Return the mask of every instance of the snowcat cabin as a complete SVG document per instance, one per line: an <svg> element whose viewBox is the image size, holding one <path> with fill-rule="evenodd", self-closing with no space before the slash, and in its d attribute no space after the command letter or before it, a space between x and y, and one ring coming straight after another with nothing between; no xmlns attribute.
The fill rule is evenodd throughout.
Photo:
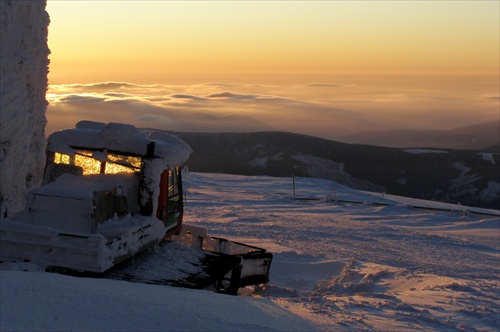
<svg viewBox="0 0 500 332"><path fill-rule="evenodd" d="M99 149L72 147L74 154L70 155L59 152L47 151L47 164L44 179L44 184L51 183L63 174L71 174L85 177L106 175L117 178L118 189L95 193L94 198L95 204L94 217L95 225L102 223L116 215L121 216L127 213L139 213L145 216L151 216L153 207L152 200L153 191L147 186L152 182L147 179L151 175L150 168L153 163L155 142L151 142L148 146L146 157L128 153L111 151ZM156 217L163 222L166 229L166 237L176 233L180 230L182 224L183 208L181 173L179 166L171 170L167 168L160 174L158 201L156 212ZM96 227L92 227L94 232Z"/></svg>
<svg viewBox="0 0 500 332"><path fill-rule="evenodd" d="M107 124L88 121L80 121L75 128L56 132L49 136L47 150L47 163L44 176L44 185L52 196L55 186L61 191L66 191L65 195L58 195L59 201L68 197L90 197L93 207L86 220L93 219L91 223L80 222L81 226L64 225L64 231L76 230L94 234L101 225L117 216L142 216L161 220L165 231L161 236L174 234L180 231L183 213L182 185L180 167L186 161L192 151L186 143L173 136L158 132L145 133L130 125L114 123Z"/></svg>
<svg viewBox="0 0 500 332"><path fill-rule="evenodd" d="M192 151L188 144L174 136L159 132L146 133L128 124L81 121L73 128L52 133L47 140L47 162L42 186L29 191L26 198L26 207L10 220L0 221L0 241L2 246L0 261L17 261L32 262L41 266L99 273L103 273L118 264L155 245L167 235L173 234L180 230L183 208L181 173L178 167L187 161Z"/></svg>

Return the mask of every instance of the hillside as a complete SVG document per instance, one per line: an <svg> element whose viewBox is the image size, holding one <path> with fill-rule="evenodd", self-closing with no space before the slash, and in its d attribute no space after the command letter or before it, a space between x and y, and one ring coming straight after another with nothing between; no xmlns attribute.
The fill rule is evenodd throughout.
<svg viewBox="0 0 500 332"><path fill-rule="evenodd" d="M500 152L500 121L494 121L485 123L463 127L451 130L430 130L426 131L412 130L369 131L365 131L353 134L342 138L342 141L355 144L368 144L380 146L385 146L405 148L413 147L426 148L464 149L475 150L484 150Z"/></svg>
<svg viewBox="0 0 500 332"><path fill-rule="evenodd" d="M342 143L311 136L282 132L228 133L189 133L171 132L189 144L194 151L187 163L190 170L198 172L205 172L250 175L265 175L283 177L299 176L329 179L352 188L418 198L498 209L500 205L500 175L498 171L500 156L496 153L480 153L476 151L460 150L411 150Z"/></svg>

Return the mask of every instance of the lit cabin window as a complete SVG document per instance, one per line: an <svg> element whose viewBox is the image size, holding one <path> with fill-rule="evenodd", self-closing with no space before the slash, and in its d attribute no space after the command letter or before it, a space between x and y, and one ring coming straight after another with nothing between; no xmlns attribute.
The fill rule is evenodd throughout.
<svg viewBox="0 0 500 332"><path fill-rule="evenodd" d="M108 174L127 173L132 173L140 171L141 161L141 157L127 156L110 153L106 154L100 153L99 161L93 157L93 151L77 150L74 157L56 152L54 155L54 163L59 164L65 164L77 166L83 168L83 175L97 174L104 173Z"/></svg>
<svg viewBox="0 0 500 332"><path fill-rule="evenodd" d="M141 162L141 157L126 156L115 154L109 153L107 156L108 161L106 163L105 172L106 174L127 173L133 173L140 170Z"/></svg>
<svg viewBox="0 0 500 332"><path fill-rule="evenodd" d="M109 153L107 156L108 160L112 162L113 163L132 168L140 169L141 163L141 159L140 157L128 156L121 155Z"/></svg>
<svg viewBox="0 0 500 332"><path fill-rule="evenodd" d="M65 154L63 154L56 152L54 156L54 163L57 164L70 164L70 156Z"/></svg>
<svg viewBox="0 0 500 332"><path fill-rule="evenodd" d="M78 151L76 155L75 156L75 166L77 166L82 167L83 171L83 175L96 174L100 174L101 172L101 162L93 158L92 157L92 152L84 151Z"/></svg>

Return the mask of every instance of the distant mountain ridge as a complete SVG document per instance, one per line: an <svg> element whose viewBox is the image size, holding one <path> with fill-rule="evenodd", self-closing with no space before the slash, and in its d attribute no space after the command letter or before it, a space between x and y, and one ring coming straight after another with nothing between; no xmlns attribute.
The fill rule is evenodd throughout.
<svg viewBox="0 0 500 332"><path fill-rule="evenodd" d="M500 209L500 175L498 171L500 157L498 153L481 153L477 151L459 150L412 150L343 143L306 135L280 132L224 133L193 133L165 131L177 136L187 142L194 149L186 165L192 171L201 172L252 175L265 175L283 177L299 176L329 179L356 189L445 202L458 203L473 206Z"/></svg>
<svg viewBox="0 0 500 332"><path fill-rule="evenodd" d="M360 132L343 137L341 140L348 143L357 144L368 144L380 146L407 148L434 148L459 149L496 151L500 150L500 121L494 121L485 123L468 126L450 130L430 130L426 131L412 130L367 131Z"/></svg>

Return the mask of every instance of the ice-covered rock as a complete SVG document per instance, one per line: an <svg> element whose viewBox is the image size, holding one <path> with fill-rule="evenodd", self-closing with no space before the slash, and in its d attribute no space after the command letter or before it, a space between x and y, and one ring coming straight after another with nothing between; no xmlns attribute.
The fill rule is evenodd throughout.
<svg viewBox="0 0 500 332"><path fill-rule="evenodd" d="M5 218L13 215L24 207L24 195L26 191L36 186L41 182L45 160L45 146L46 142L44 136L46 121L45 111L47 106L46 98L49 48L47 42L49 17L45 9L46 0L17 1L0 0L0 111L0 218Z"/></svg>

